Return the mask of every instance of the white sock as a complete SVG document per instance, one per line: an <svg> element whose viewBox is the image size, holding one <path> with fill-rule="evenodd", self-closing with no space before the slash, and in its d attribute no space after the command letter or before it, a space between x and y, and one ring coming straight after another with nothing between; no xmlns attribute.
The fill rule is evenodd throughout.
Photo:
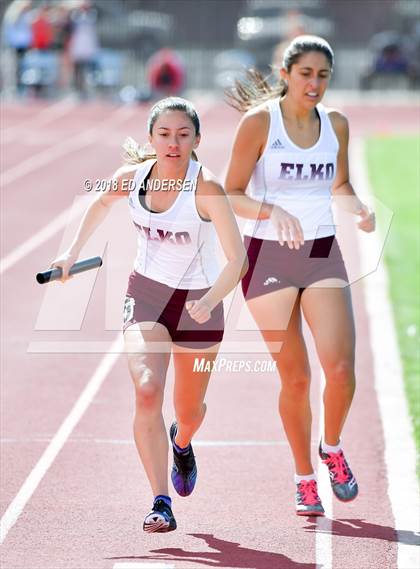
<svg viewBox="0 0 420 569"><path fill-rule="evenodd" d="M301 475L295 474L294 476L295 484L297 484L303 481L317 480L317 476L316 473L312 473L312 474L305 475Z"/></svg>
<svg viewBox="0 0 420 569"><path fill-rule="evenodd" d="M326 453L338 453L341 449L341 438L339 441L338 445L334 446L326 444L322 438L322 450Z"/></svg>

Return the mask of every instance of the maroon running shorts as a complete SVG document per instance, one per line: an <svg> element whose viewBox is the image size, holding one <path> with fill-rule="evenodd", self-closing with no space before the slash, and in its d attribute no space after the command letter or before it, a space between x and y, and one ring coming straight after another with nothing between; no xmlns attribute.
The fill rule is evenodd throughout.
<svg viewBox="0 0 420 569"><path fill-rule="evenodd" d="M306 241L298 250L289 248L286 242L282 247L278 241L270 240L264 240L253 237L245 236L244 242L249 262L249 268L242 280L242 288L244 296L247 300L278 290L289 287L303 289L318 281L330 278L341 279L348 283L348 276L339 246L334 236L330 236Z"/></svg>
<svg viewBox="0 0 420 569"><path fill-rule="evenodd" d="M192 319L185 307L187 301L200 299L209 289L175 289L157 281L152 280L134 271L130 274L124 307L124 331L134 323L149 322L158 322L166 327L174 343L183 347L203 349L208 348L222 341L224 329L224 321L223 302L219 303L213 310L210 319L201 325Z"/></svg>

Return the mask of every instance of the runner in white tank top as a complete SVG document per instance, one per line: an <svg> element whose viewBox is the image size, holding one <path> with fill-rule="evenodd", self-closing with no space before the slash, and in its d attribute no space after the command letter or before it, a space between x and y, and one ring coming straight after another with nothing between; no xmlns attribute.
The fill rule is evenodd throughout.
<svg viewBox="0 0 420 569"><path fill-rule="evenodd" d="M326 111L320 102L328 85L333 66L333 53L326 40L313 36L298 36L284 52L279 89L271 89L260 77L254 76L254 81L231 93L232 105L246 113L237 131L226 180L226 187L236 214L247 219L244 240L247 247L250 267L242 283L248 306L278 367L282 385L279 403L279 410L295 462L296 514L320 516L324 514L311 458L310 368L302 328L302 312L309 325L326 379L324 395L325 413L325 429L318 452L328 468L333 492L339 500L348 501L357 497L358 486L341 449L341 433L354 394L354 329L348 280L340 250L334 236L334 225L330 204L331 196L345 196L353 213L361 217L357 227L368 232L375 228L374 216L355 194L348 176L348 126L345 117L335 111Z"/></svg>
<svg viewBox="0 0 420 569"><path fill-rule="evenodd" d="M68 279L68 270L76 260L82 247L116 200L127 197L131 215L138 232L138 251L133 272L130 276L124 308L124 336L129 368L135 390L134 438L154 496L152 509L145 518L142 529L147 532L168 532L177 528L168 491L167 452L167 436L162 414L165 381L172 350L175 374L174 401L176 420L169 429L173 452L172 482L177 493L185 497L193 491L198 472L190 440L203 422L206 410L204 399L211 372L223 334L224 321L222 300L236 285L247 270L246 254L233 213L226 195L211 173L197 162L194 152L200 141L200 123L195 109L188 101L175 97L161 100L151 108L148 122L149 140L155 151L148 155L129 138L125 147L131 166L124 166L117 171L108 191L100 195L87 210L75 239L68 251L52 264L63 269L63 280ZM222 271L218 270L214 248L215 229L228 261ZM203 371L195 371L195 359L207 361Z"/></svg>
<svg viewBox="0 0 420 569"><path fill-rule="evenodd" d="M156 162L153 158L142 163L134 176L135 190L131 191L129 201L130 212L135 226L138 231L138 251L134 266L136 272L171 287L181 289L202 289L213 285L219 273L215 249L216 242L214 224L201 218L196 206L196 189L202 164L191 159L189 163L186 175L178 195L172 206L163 212L155 213L146 207L142 191Z"/></svg>
<svg viewBox="0 0 420 569"><path fill-rule="evenodd" d="M331 209L331 191L335 176L339 143L325 108L320 103L316 107L320 122L320 133L318 139L312 147L303 149L298 147L290 138L284 125L279 98L274 98L266 103L269 113L269 130L264 151L257 162L251 178L250 196L257 200L280 206L299 219L306 240L334 235L334 222ZM269 219L247 220L244 230L244 235L278 241L277 231Z"/></svg>

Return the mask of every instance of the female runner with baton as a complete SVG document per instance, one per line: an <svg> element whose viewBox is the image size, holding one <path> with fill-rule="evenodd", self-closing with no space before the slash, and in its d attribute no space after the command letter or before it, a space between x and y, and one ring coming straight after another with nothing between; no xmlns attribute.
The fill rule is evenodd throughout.
<svg viewBox="0 0 420 569"><path fill-rule="evenodd" d="M167 532L176 529L176 522L172 512L167 480L168 444L162 412L165 383L171 352L174 358L174 403L176 419L170 430L173 453L172 482L178 494L185 497L193 491L197 475L197 471L191 440L203 421L206 410L204 399L211 372L193 372L194 358L204 358L211 362L216 358L223 335L224 322L222 300L235 286L247 270L246 254L234 216L225 193L212 174L198 162L194 152L200 141L200 122L194 107L186 100L174 97L161 100L152 107L148 121L149 141L156 153L148 154L130 139L125 144L126 155L130 163L118 169L113 178L115 186L100 195L88 208L70 248L50 265L62 269L62 281L67 280L69 269L75 262L84 244L105 217L116 200L128 197L129 210L138 233L138 250L133 272L130 276L124 310L124 336L130 374L134 383L136 400L134 427L135 442L154 496L152 509L144 520L143 529L148 532ZM215 230L227 259L225 267L219 273L214 247Z"/></svg>

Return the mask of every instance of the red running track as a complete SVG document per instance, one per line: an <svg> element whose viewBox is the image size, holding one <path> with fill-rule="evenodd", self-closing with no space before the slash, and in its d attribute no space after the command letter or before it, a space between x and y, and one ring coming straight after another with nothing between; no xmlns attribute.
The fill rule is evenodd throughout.
<svg viewBox="0 0 420 569"><path fill-rule="evenodd" d="M150 491L131 439L133 396L124 358L120 356L8 534L2 547L2 569L110 569L119 563L164 563L177 569L213 567L243 569L315 569L323 561L317 557L317 537L323 528L294 514L292 461L276 411L278 379L274 373L214 373L209 387L207 420L195 439L200 478L195 493L188 499L173 497L178 530L168 535L145 535L141 529L142 520L151 503ZM101 353L32 353L39 342L61 342L64 347L80 341L100 341L109 346L117 333L104 327L104 305L108 301L106 271L100 271L80 330L35 330L46 288L35 284L34 274L59 252L64 226L4 272L2 288L2 354L1 510L3 515L72 408L105 354ZM1 255L3 259L72 205L75 194L83 195L83 179L105 178L120 165L121 142L127 134L144 141L147 107L121 109L105 104L72 105L48 120L49 104L3 105L7 144L2 147L2 219ZM373 382L372 356L368 342L359 341L357 351L358 390L344 434L345 447L362 490L356 502L345 505L334 502L331 529L332 569L396 569L397 539L387 492L383 434ZM197 101L202 117L203 139L199 155L204 164L221 176L226 165L238 115L219 102ZM354 134L366 134L366 125L380 125L380 132L399 130L394 113L374 109L367 120L360 108L346 108ZM367 338L368 324L360 282L352 287L358 338ZM319 408L319 367L312 349L314 426L313 451L316 457ZM53 284L60 303L58 315L71 312L76 293L71 292L70 285ZM263 346L257 331L238 333L231 323L225 341L253 341ZM119 281L123 283L132 258L127 254L115 263ZM111 223L115 233L124 232L129 219L118 214ZM170 376L164 410L167 424L172 420ZM269 361L264 350L249 357ZM231 353L224 356L231 361L242 357ZM359 262L356 247L350 262ZM118 302L126 292L120 288Z"/></svg>

